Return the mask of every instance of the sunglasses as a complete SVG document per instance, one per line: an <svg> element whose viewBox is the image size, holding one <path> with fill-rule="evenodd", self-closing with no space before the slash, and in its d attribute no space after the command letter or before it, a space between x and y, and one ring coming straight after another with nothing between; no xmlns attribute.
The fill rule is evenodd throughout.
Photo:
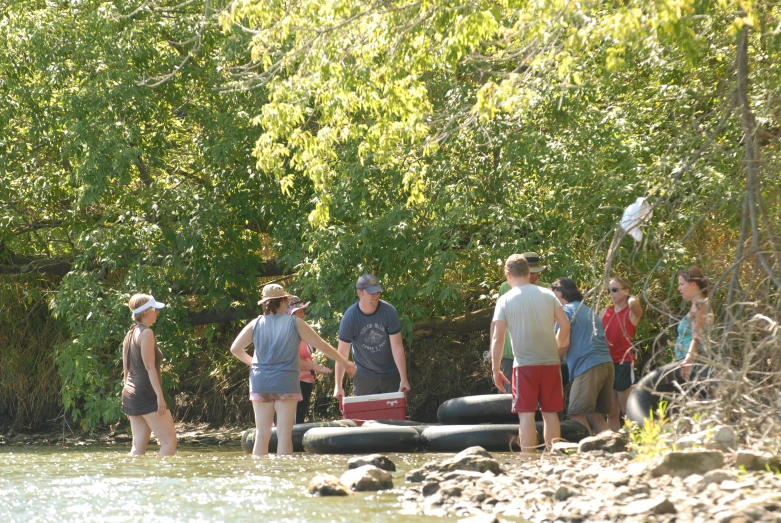
<svg viewBox="0 0 781 523"><path fill-rule="evenodd" d="M616 288L610 288L608 289L610 293L616 293L624 289Z"/></svg>

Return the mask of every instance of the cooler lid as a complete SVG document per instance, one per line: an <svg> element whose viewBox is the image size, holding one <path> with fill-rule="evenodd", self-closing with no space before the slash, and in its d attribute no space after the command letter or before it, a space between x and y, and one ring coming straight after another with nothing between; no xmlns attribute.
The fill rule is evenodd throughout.
<svg viewBox="0 0 781 523"><path fill-rule="evenodd" d="M405 396L403 392L393 392L395 393L390 393L367 395L359 396L343 397L343 403L354 403L372 401L378 401L400 399L404 398Z"/></svg>

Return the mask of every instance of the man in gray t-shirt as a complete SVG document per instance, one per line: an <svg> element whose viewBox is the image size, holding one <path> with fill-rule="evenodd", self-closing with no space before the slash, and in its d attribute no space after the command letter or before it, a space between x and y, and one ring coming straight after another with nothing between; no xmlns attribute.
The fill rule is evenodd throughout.
<svg viewBox="0 0 781 523"><path fill-rule="evenodd" d="M519 416L519 434L523 452L532 451L536 445L537 434L535 420L535 412L538 405L543 414L545 446L550 450L553 443L560 435L558 412L563 410L563 399L561 375L559 360L569 343L570 323L553 291L530 284L528 263L524 255L512 254L505 263L505 274L511 290L499 298L495 309L491 342L492 368L495 383L500 392L505 393L505 383L511 383L500 370L506 330L510 332L514 358L512 388L512 408ZM554 334L554 323L559 325L559 332Z"/></svg>
<svg viewBox="0 0 781 523"><path fill-rule="evenodd" d="M356 290L359 300L347 310L340 324L338 351L346 357L352 345L353 358L358 370L354 378L354 396L364 395L394 392L408 392L410 388L407 378L406 362L401 334L401 325L397 311L391 304L380 299L380 294L383 290L377 278L369 273L360 277L356 285ZM335 381L334 397L341 398L345 395L342 386L344 368L338 363L335 370Z"/></svg>

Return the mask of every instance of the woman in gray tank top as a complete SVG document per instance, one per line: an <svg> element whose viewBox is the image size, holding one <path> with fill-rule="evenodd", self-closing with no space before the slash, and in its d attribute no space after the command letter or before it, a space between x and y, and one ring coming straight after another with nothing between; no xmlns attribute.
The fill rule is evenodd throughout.
<svg viewBox="0 0 781 523"><path fill-rule="evenodd" d="M130 298L128 303L134 322L123 341L123 363L124 377L122 395L122 407L130 422L133 439L130 455L144 455L152 432L160 442L160 456L174 455L177 447L177 439L173 419L164 399L160 370L163 355L157 346L151 326L157 319L159 309L165 307L164 303L157 302L152 296L145 294L136 294Z"/></svg>
<svg viewBox="0 0 781 523"><path fill-rule="evenodd" d="M298 348L301 340L318 349L326 356L346 366L350 376L354 376L356 367L317 334L303 319L285 314L290 296L279 284L268 284L263 289L260 303L263 311L262 315L246 324L231 346L231 354L250 367L249 387L256 423L256 435L252 456L258 457L267 455L275 413L277 418L277 455L293 454L292 433L297 403L302 397L299 382L299 365ZM255 346L254 354L251 358L246 350L251 343Z"/></svg>

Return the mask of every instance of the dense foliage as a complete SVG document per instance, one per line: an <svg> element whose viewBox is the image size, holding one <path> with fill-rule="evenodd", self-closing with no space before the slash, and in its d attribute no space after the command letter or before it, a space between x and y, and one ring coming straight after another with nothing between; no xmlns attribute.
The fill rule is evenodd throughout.
<svg viewBox="0 0 781 523"><path fill-rule="evenodd" d="M734 299L763 286L765 273L751 273L752 251L772 250L772 227L779 227L779 8L770 2L744 3L693 1L566 2L560 1L268 1L13 0L0 16L0 274L11 286L3 286L2 303L22 302L38 287L13 285L26 272L51 274L58 284L30 299L49 302L52 317L67 333L55 351L64 407L87 428L119 419L120 341L130 321L125 304L132 292L145 291L170 304L156 330L167 363L165 387L177 396L178 414L218 421L236 420L247 405L205 413L217 398L244 399L241 370L226 351L240 319L251 318L263 278L277 277L314 303L310 310L329 337L353 298L352 283L362 271L377 273L402 317L422 416L431 416L433 387L415 381L436 379L429 370L444 361L439 349L454 339L420 342L413 326L436 316L452 316L489 307L501 277L501 261L512 252L538 250L553 267L546 277L574 276L587 287L598 284L608 263L637 282L650 315L640 329L647 352L679 312L672 275L685 264L702 263L713 275L728 271L737 258L748 261L740 279L732 272ZM649 197L656 213L641 244L614 234L622 209L641 195ZM475 383L473 356L486 349L481 342L450 345L465 354L455 374ZM747 192L747 146L761 157L755 185ZM750 85L739 88L741 49L750 67ZM760 212L754 222L743 220L745 194ZM764 261L778 273L778 251ZM757 245L741 247L753 231Z"/></svg>

